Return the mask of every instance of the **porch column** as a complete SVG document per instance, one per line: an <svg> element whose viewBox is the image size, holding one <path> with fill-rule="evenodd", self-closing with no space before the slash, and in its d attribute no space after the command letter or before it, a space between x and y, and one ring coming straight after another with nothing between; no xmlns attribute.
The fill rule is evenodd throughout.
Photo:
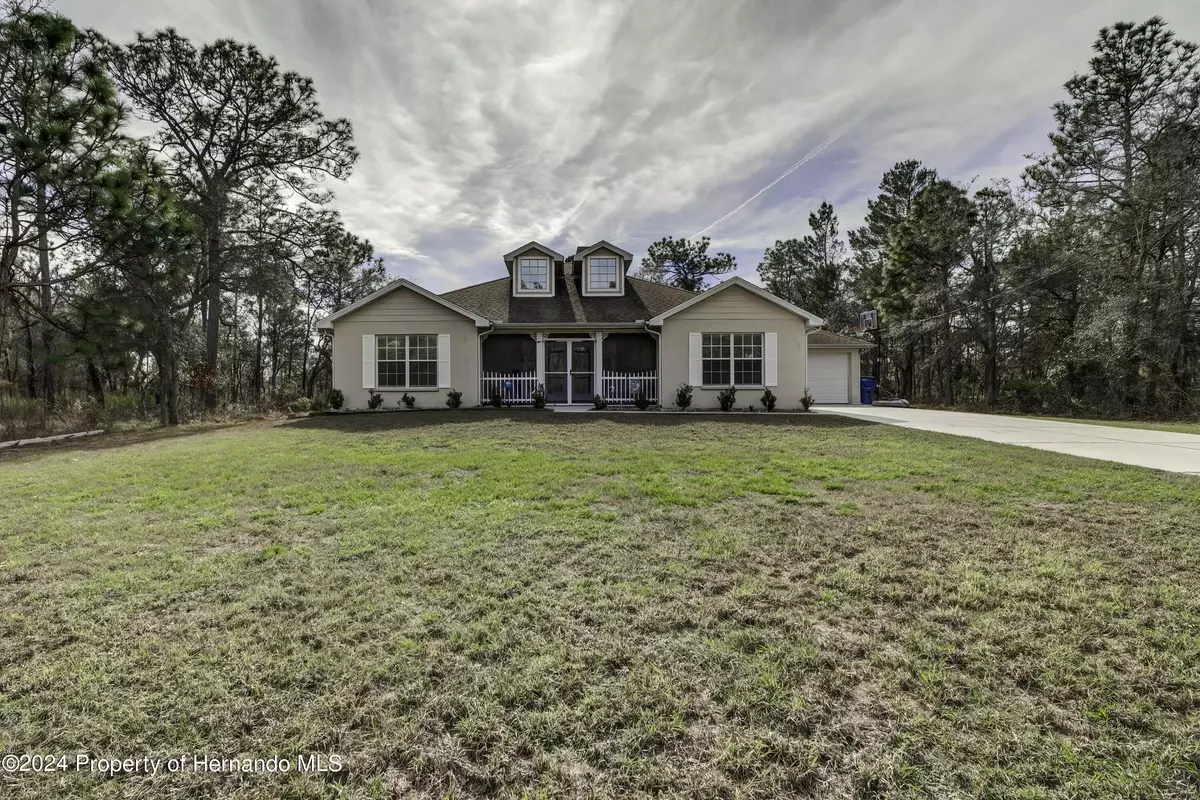
<svg viewBox="0 0 1200 800"><path fill-rule="evenodd" d="M535 341L536 375L536 383L544 386L545 382L545 333L535 333L531 335Z"/></svg>
<svg viewBox="0 0 1200 800"><path fill-rule="evenodd" d="M594 393L603 397L604 396L603 373L603 343L608 334L603 332L597 332L593 334L595 341L594 363L595 371L595 382Z"/></svg>

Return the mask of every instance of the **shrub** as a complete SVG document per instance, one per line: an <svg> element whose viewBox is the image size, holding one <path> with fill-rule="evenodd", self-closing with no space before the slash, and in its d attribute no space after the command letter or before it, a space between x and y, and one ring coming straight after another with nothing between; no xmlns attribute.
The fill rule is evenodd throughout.
<svg viewBox="0 0 1200 800"><path fill-rule="evenodd" d="M718 400L721 410L727 412L733 408L736 396L736 388L731 385L720 392L718 396Z"/></svg>
<svg viewBox="0 0 1200 800"><path fill-rule="evenodd" d="M804 395L800 399L804 411L809 411L811 407L815 402L815 400L811 395L808 389L806 387Z"/></svg>
<svg viewBox="0 0 1200 800"><path fill-rule="evenodd" d="M761 402L767 412L773 411L777 402L777 396L768 388L767 388L761 398Z"/></svg>
<svg viewBox="0 0 1200 800"><path fill-rule="evenodd" d="M693 388L690 384L684 383L680 383L676 390L675 400L677 408L685 409L691 406L693 394Z"/></svg>
<svg viewBox="0 0 1200 800"><path fill-rule="evenodd" d="M403 404L403 407L410 410L415 408L416 402L416 397L412 396L405 392L400 400L398 404Z"/></svg>
<svg viewBox="0 0 1200 800"><path fill-rule="evenodd" d="M343 407L345 400L344 393L339 389L331 389L328 394L328 401L329 407L335 410L339 410Z"/></svg>
<svg viewBox="0 0 1200 800"><path fill-rule="evenodd" d="M593 398L593 402L595 410L604 410L608 404L607 400L597 393Z"/></svg>
<svg viewBox="0 0 1200 800"><path fill-rule="evenodd" d="M633 399L633 402L636 408L643 411L649 407L650 401L644 389L639 388Z"/></svg>
<svg viewBox="0 0 1200 800"><path fill-rule="evenodd" d="M307 397L299 397L288 404L289 411L301 413L310 411L312 406L312 400Z"/></svg>
<svg viewBox="0 0 1200 800"><path fill-rule="evenodd" d="M1054 402L1056 391L1053 386L1043 382L1021 379L1011 379L1003 382L1000 387L999 396L1000 405L1011 408L1015 408L1022 413L1033 413L1044 412L1053 406L1062 404Z"/></svg>
<svg viewBox="0 0 1200 800"><path fill-rule="evenodd" d="M283 411L291 410L293 404L303 397L297 385L290 383L285 383L271 394L269 402L269 406L274 410Z"/></svg>
<svg viewBox="0 0 1200 800"><path fill-rule="evenodd" d="M462 402L462 391L449 390L447 393L446 405L452 409L456 409L460 407Z"/></svg>
<svg viewBox="0 0 1200 800"><path fill-rule="evenodd" d="M144 395L116 393L107 395L102 405L90 396L78 395L65 387L60 391L58 401L53 409L47 408L43 401L9 394L14 384L0 378L0 442L16 439L100 429L110 430L125 423L157 420L157 411L153 390ZM188 411L181 402L180 414L184 415Z"/></svg>
<svg viewBox="0 0 1200 800"><path fill-rule="evenodd" d="M329 407L327 399L325 396L318 396L312 399L310 407L310 411L317 412L324 412L328 411Z"/></svg>
<svg viewBox="0 0 1200 800"><path fill-rule="evenodd" d="M500 408L503 403L503 396L499 388L492 388L489 398L490 405L496 408Z"/></svg>
<svg viewBox="0 0 1200 800"><path fill-rule="evenodd" d="M373 389L369 389L368 408L373 410L378 408L384 403L384 396Z"/></svg>
<svg viewBox="0 0 1200 800"><path fill-rule="evenodd" d="M546 397L543 385L539 383L531 396L532 404L535 409L541 409L545 407L546 403Z"/></svg>

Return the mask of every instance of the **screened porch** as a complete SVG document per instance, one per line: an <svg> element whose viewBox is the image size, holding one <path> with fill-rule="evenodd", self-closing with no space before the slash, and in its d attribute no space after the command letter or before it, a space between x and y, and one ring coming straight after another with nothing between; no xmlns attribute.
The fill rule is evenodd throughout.
<svg viewBox="0 0 1200 800"><path fill-rule="evenodd" d="M497 392L506 404L530 404L538 383L544 384L547 404L591 404L598 393L610 403L631 404L639 391L644 391L652 404L658 403L657 341L648 333L548 333L492 334L483 339L481 350L481 401L485 403Z"/></svg>

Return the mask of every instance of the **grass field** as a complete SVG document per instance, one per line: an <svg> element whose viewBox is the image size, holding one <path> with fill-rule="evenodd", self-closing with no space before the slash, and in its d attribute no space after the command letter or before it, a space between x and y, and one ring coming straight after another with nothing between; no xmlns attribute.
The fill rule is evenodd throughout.
<svg viewBox="0 0 1200 800"><path fill-rule="evenodd" d="M1181 433L1200 434L1200 422L1190 421L1121 420L1050 417L1036 417L1055 421L1150 430L1157 430Z"/></svg>
<svg viewBox="0 0 1200 800"><path fill-rule="evenodd" d="M336 773L239 774L181 773L106 778L85 772L0 774L3 798L632 797L1196 797L1200 775L1200 479L830 417L711 419L674 416L629 418L478 411L350 416L99 439L77 446L0 455L0 752L128 757L338 755L346 766Z"/></svg>

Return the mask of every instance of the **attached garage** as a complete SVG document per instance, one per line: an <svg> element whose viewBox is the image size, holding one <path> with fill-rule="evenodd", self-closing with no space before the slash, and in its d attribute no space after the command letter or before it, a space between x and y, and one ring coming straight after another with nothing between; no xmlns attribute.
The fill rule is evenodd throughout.
<svg viewBox="0 0 1200 800"><path fill-rule="evenodd" d="M820 330L808 332L807 388L817 404L859 404L860 365L860 351L874 346L861 340Z"/></svg>
<svg viewBox="0 0 1200 800"><path fill-rule="evenodd" d="M811 350L809 356L808 377L809 391L817 403L845 404L850 402L850 354L843 351L824 352Z"/></svg>

